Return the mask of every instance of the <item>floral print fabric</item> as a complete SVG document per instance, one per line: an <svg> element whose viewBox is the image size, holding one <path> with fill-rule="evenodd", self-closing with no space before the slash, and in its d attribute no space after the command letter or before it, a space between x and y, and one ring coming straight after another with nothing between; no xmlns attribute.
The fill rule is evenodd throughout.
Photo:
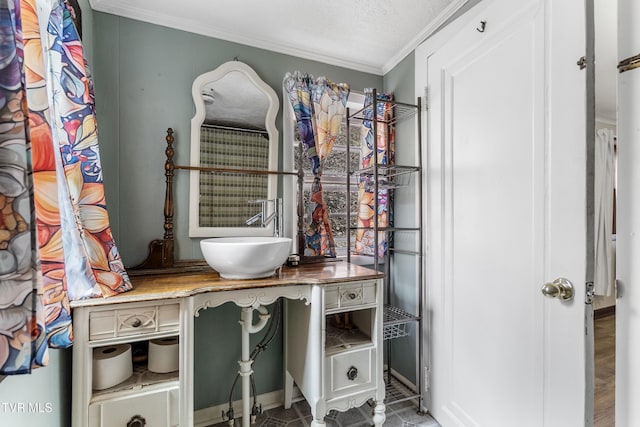
<svg viewBox="0 0 640 427"><path fill-rule="evenodd" d="M332 257L336 256L334 239L329 220L329 213L323 198L321 179L322 175L322 166L332 149L335 141L340 133L340 128L346 112L346 104L349 93L349 86L344 83L336 84L323 77L315 78L310 75L297 72L287 74L284 79L284 88L295 114L299 135L310 163L314 178L311 190L310 202L305 215L305 242L304 255Z"/></svg>
<svg viewBox="0 0 640 427"><path fill-rule="evenodd" d="M26 121L25 84L23 72L24 62L19 0L0 0L0 217L0 374L17 374L30 372L33 366L46 365L48 356L45 335L45 318L42 303L41 280L38 262L37 244L33 211L31 163L31 148Z"/></svg>
<svg viewBox="0 0 640 427"><path fill-rule="evenodd" d="M14 7L2 7L3 19L5 12L14 17L14 27L3 26L3 31L13 27L15 41L24 40L24 49L17 42L11 50L3 43L3 59L17 57L22 65L18 75L27 90L13 89L22 96L22 112L27 112L28 126L24 133L31 136L31 161L25 161L27 173L32 173L33 184L22 203L35 208L35 217L31 216L30 228L36 227L36 232L26 231L21 241L14 236L10 244L23 255L29 248L24 242L36 235L40 259L34 254L29 260L43 281L36 287L43 300L47 342L54 347L68 347L73 341L70 300L113 295L132 288L112 236L105 202L93 99L93 92L80 40L64 2L56 0L43 0L36 5L35 0L10 1ZM16 327L6 319L7 307L18 304L17 296L12 303L7 295L12 283L0 283L2 302L0 309L0 329L8 336L8 354L16 351L20 345L15 334L7 329ZM0 340L0 369L3 374L26 372L32 367L28 364L19 365L16 358L1 359L7 349L7 345ZM25 124L24 119L15 114L5 120L4 113L0 137L5 138L12 129ZM16 73L4 67L0 78L3 82ZM34 313L43 312L36 302L27 308ZM47 363L44 355L35 361L35 366ZM29 142L25 136L22 150L29 152ZM3 162L0 166L0 175L7 173L7 167ZM45 23L46 34L40 34L40 23ZM30 324L34 344L36 332ZM46 348L36 354L46 354Z"/></svg>
<svg viewBox="0 0 640 427"><path fill-rule="evenodd" d="M387 123L392 119L393 109L390 102L383 102L393 100L392 94L378 94L375 113L373 106L373 89L365 89L365 106L361 134L361 168L370 168L376 165L390 165L394 163L395 135L394 128ZM359 181L357 228L354 250L356 254L375 256L376 252L375 246L374 219L376 214L375 207L375 185L372 174L361 174ZM377 213L378 227L387 227L391 225L391 212L390 191L384 188L381 178L377 194ZM388 245L385 232L381 230L378 234L378 241L377 256L381 258L386 254ZM373 114L376 114L377 125L376 132L377 140L374 141Z"/></svg>

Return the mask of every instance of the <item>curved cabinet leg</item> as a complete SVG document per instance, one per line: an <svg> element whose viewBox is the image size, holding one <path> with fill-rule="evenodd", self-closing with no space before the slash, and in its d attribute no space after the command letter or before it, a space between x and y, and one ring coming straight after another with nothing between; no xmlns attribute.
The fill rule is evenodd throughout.
<svg viewBox="0 0 640 427"><path fill-rule="evenodd" d="M385 415L386 407L383 402L377 402L375 408L374 406L373 415L373 421L375 426L378 427L382 427L386 419L386 413Z"/></svg>
<svg viewBox="0 0 640 427"><path fill-rule="evenodd" d="M310 427L326 427L326 424L323 418L322 420L313 419L310 425Z"/></svg>

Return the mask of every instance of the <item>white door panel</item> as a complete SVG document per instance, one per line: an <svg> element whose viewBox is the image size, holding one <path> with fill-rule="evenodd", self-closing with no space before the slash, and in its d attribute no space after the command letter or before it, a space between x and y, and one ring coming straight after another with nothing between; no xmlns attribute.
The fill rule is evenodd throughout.
<svg viewBox="0 0 640 427"><path fill-rule="evenodd" d="M428 86L426 199L428 316L431 320L426 354L430 354L432 378L429 409L443 426L581 426L584 422L584 309L585 241L584 78L575 63L580 54L581 35L574 44L569 36L550 38L566 11L583 12L577 0L552 8L545 1L516 2L497 0L478 7L416 50L416 91ZM569 278L576 286L577 298L567 303L542 297L541 285L560 276ZM486 21L485 33L476 30L481 20Z"/></svg>
<svg viewBox="0 0 640 427"><path fill-rule="evenodd" d="M640 305L640 264L639 260L640 242L640 119L640 67L618 74L618 121L617 125L618 163L616 269L618 284L618 299L616 303L616 373L615 396L615 421L617 426L627 427L640 425L640 344L640 317L637 312ZM640 54L640 8L637 0L619 0L618 5L618 57L620 61Z"/></svg>
<svg viewBox="0 0 640 427"><path fill-rule="evenodd" d="M543 300L533 293L536 284L542 282L539 254L544 233L541 218L544 214L543 175L536 176L545 146L536 143L535 135L540 133L542 113L536 114L532 88L535 51L520 49L521 44L530 45L535 36L535 26L527 25L515 30L508 39L491 49L476 49L455 65L445 65L442 99L453 119L444 130L444 187L445 235L443 251L451 254L443 259L445 296L452 317L444 341L451 349L449 385L452 398L450 411L457 412L453 406L463 409L471 425L491 425L497 408L503 408L506 425L511 425L524 411L541 406L541 377L534 377L535 370L523 370L522 366L539 365L535 349L542 344L540 330L534 326L541 322L539 307ZM506 348L514 339L514 333L521 337L517 348L496 356L496 348ZM508 406L502 407L503 395L517 394L521 397ZM501 390L485 400L477 397L486 390ZM530 418L531 425L541 425L541 419ZM517 52L515 57L505 56L504 51ZM527 305L510 303L525 300ZM494 81L501 84L477 84Z"/></svg>

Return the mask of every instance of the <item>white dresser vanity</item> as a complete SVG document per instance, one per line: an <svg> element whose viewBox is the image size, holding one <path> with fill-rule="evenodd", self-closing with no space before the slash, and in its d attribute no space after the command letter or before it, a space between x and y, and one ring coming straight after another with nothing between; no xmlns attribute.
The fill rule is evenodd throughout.
<svg viewBox="0 0 640 427"><path fill-rule="evenodd" d="M245 280L224 280L211 270L201 272L152 274L131 277L135 289L124 294L104 299L92 299L72 302L74 325L72 417L73 427L116 426L194 426L194 319L202 310L219 306L230 301L241 307L257 308L285 297L285 406L290 406L295 382L311 407L314 426L324 426L324 417L332 409L343 411L374 400L374 423L380 427L385 419L382 349L382 284L381 273L342 261L282 269L272 278ZM93 349L107 346L153 340L167 337L179 337L179 369L174 372L157 374L147 371L144 365L135 367L133 376L121 383L103 390L92 390ZM357 328L345 330L332 329L332 315L348 313L350 320ZM239 355L229 353L228 358L237 360Z"/></svg>
<svg viewBox="0 0 640 427"><path fill-rule="evenodd" d="M383 301L383 273L357 265L338 261L279 268L274 276L260 279L225 280L208 266L185 265L174 261L173 216L173 176L175 170L191 170L190 188L189 237L250 236L253 242L260 236L282 235L282 230L293 232L293 214L286 223L281 220L282 203L276 196L283 192L286 212L294 212L293 191L277 189L278 176L297 178L302 183L302 173L278 169L279 138L275 120L279 106L278 95L247 65L233 60L197 77L191 90L197 113L192 120L191 139L191 166L174 165L173 129L167 129L165 175L166 179L164 239L151 241L149 257L131 273L133 290L115 297L72 301L74 338L73 357L72 423L74 427L131 427L194 426L194 319L203 310L231 302L242 308L239 313L242 354L228 353L229 360L240 360L238 371L243 381L243 427L249 427L249 376L253 371L248 349L250 333L258 332L266 324L266 306L284 297L284 406L290 408L295 384L310 405L315 427L325 426L324 416L331 410L345 411L373 400L373 422L380 427L385 420L382 343ZM94 360L102 365L101 355L130 346L142 351L139 360L133 355L133 374L123 381L108 382L104 389L94 390ZM167 373L152 372L143 351L163 339L172 339L177 355L177 369ZM208 211L200 212L201 186L227 189L225 194L207 194ZM217 164L241 143L257 151L251 156L234 155ZM243 96L225 96L230 105L210 102L213 94L234 92ZM231 179L225 173L237 174L239 169L256 179L249 181ZM231 264L245 276L231 275L226 277L247 277L248 263L237 261ZM235 134L234 142L218 152L228 132ZM335 316L346 320L351 328L334 328ZM265 106L259 114L247 114L246 105ZM236 188L250 188L254 193L233 197ZM96 370L96 378L109 378L110 368ZM304 246L304 231L300 226L297 232L299 249ZM254 324L254 310L258 310L260 319ZM262 248L254 258L272 250ZM225 115L231 111L238 115L232 119ZM216 351L229 352L223 344ZM270 211L266 201L274 201ZM252 209L247 212L247 197ZM259 218L261 226L252 226ZM294 152L292 145L284 150ZM214 260L225 257L218 253ZM201 159L201 151L209 153ZM226 119L218 123L219 115Z"/></svg>

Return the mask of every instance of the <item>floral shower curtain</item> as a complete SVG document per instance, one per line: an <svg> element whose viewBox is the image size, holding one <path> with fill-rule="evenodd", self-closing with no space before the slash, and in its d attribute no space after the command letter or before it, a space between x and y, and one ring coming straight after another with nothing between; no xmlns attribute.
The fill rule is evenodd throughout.
<svg viewBox="0 0 640 427"><path fill-rule="evenodd" d="M376 164L381 165L390 165L394 163L395 138L394 128L387 125L393 116L393 109L391 103L387 102L393 100L393 95L389 93L377 94L376 112L374 112L373 103L373 89L365 89L365 108L361 131L361 165L362 169L372 167ZM371 175L362 175L359 180L357 229L354 250L356 254L375 256L375 235L373 229L375 217L375 184ZM384 183L380 180L377 196L378 208L377 215L379 227L388 227L391 223L391 210L390 191L384 188ZM378 233L378 244L377 255L380 259L386 254L388 243L386 239L386 233L383 231ZM378 139L374 141L374 113L378 121L376 129Z"/></svg>
<svg viewBox="0 0 640 427"><path fill-rule="evenodd" d="M323 164L333 148L334 143L340 132L340 127L346 112L346 104L349 93L349 86L344 83L335 84L324 77L315 78L311 75L297 72L287 74L284 79L284 87L295 114L299 135L309 160L314 177L309 204L305 218L306 224L304 254L310 256L336 257L334 240L329 219L329 213L323 198L321 181Z"/></svg>
<svg viewBox="0 0 640 427"><path fill-rule="evenodd" d="M0 200L2 207L0 226L0 254L2 272L0 278L0 375L28 373L32 368L47 365L47 343L53 347L69 347L73 339L71 319L70 300L113 295L132 288L112 236L105 202L96 126L93 91L81 43L65 3L60 0L0 0L2 42L0 46Z"/></svg>

